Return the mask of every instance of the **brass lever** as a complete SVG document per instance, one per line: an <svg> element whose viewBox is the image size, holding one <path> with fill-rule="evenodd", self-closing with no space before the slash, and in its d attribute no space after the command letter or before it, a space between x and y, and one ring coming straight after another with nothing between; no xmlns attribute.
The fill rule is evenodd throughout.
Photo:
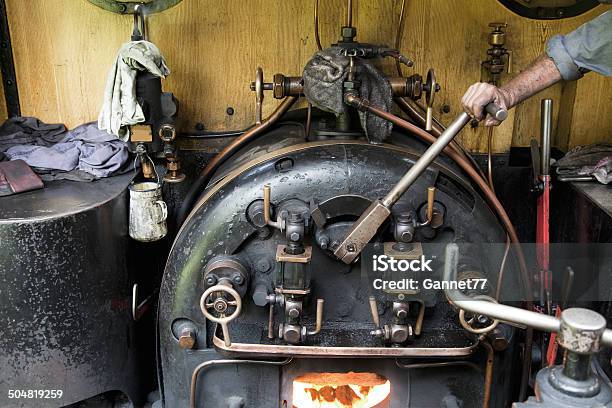
<svg viewBox="0 0 612 408"><path fill-rule="evenodd" d="M270 202L271 188L269 184L265 184L263 188L264 202L264 220L265 224L274 228L281 229L282 224L278 221L272 221L270 214L270 206L271 206Z"/></svg>
<svg viewBox="0 0 612 408"><path fill-rule="evenodd" d="M316 318L315 329L311 331L307 331L307 336L311 336L320 333L322 325L323 315L324 303L324 299L317 299L316 316Z"/></svg>
<svg viewBox="0 0 612 408"><path fill-rule="evenodd" d="M436 188L432 186L430 186L427 190L427 210L426 215L428 224L432 222L433 216L434 207L435 195Z"/></svg>
<svg viewBox="0 0 612 408"><path fill-rule="evenodd" d="M381 327L377 304L376 300L374 296L369 296L369 302L372 319L376 330L371 331L371 335L375 337L380 338L387 340L390 338L390 334L388 326Z"/></svg>

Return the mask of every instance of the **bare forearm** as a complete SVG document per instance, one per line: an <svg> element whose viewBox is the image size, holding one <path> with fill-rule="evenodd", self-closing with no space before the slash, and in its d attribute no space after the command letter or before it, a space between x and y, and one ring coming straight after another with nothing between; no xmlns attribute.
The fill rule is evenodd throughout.
<svg viewBox="0 0 612 408"><path fill-rule="evenodd" d="M534 61L524 70L512 79L499 90L507 96L508 109L514 106L544 89L560 81L562 78L560 73L552 59L545 54L543 54Z"/></svg>

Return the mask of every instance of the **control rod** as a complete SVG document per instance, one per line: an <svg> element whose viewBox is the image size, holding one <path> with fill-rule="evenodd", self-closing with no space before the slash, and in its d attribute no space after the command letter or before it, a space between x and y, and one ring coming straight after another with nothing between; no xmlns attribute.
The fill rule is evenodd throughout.
<svg viewBox="0 0 612 408"><path fill-rule="evenodd" d="M561 329L561 320L556 317L502 304L481 300L476 300L466 295L459 290L449 289L445 289L444 292L448 300L458 308L469 312L487 316L491 318L511 323L525 325L541 331L558 333ZM457 265L459 256L459 246L453 242L447 245L445 253L445 261L443 277L443 281L452 281L456 280ZM605 329L601 335L601 344L607 346L612 346L612 329Z"/></svg>
<svg viewBox="0 0 612 408"><path fill-rule="evenodd" d="M375 200L352 226L348 234L341 244L335 249L334 254L337 258L348 264L353 262L376 233L378 229L384 222L390 214L391 207L398 201L401 196L427 168L472 118L467 113L462 112L423 154L406 173L384 198ZM490 102L485 108L488 113L499 120L504 120L507 116L507 111ZM349 92L345 97L346 103L359 109L364 109L363 100Z"/></svg>

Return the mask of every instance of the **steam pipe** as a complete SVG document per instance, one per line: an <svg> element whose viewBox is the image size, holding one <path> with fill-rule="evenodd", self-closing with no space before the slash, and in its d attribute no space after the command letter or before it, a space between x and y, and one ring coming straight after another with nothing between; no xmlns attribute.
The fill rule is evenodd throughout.
<svg viewBox="0 0 612 408"><path fill-rule="evenodd" d="M347 12L346 25L347 27L351 27L352 25L352 12L353 8L352 4L352 0L347 0Z"/></svg>
<svg viewBox="0 0 612 408"><path fill-rule="evenodd" d="M314 32L315 40L317 47L317 48L320 52L322 50L322 46L320 38L319 27L319 0L315 0L314 13Z"/></svg>
<svg viewBox="0 0 612 408"><path fill-rule="evenodd" d="M271 115L260 124L253 127L235 139L229 144L211 160L194 181L185 197L177 215L177 226L180 227L185 220L200 192L205 187L213 173L232 155L245 145L256 138L280 119L291 107L297 100L298 96L288 96L282 101Z"/></svg>
<svg viewBox="0 0 612 408"><path fill-rule="evenodd" d="M421 127L425 126L426 118L411 104L404 98L400 97L396 97L394 100L399 108L413 120L417 122ZM483 178L484 174L471 155L455 140L453 140L450 145L463 157L470 162ZM445 129L445 128L434 115L433 120L431 135L432 134L438 138Z"/></svg>

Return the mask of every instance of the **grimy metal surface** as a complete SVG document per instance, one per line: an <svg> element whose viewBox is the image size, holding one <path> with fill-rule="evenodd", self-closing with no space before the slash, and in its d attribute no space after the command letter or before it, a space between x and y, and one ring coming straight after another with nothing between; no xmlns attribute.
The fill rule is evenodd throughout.
<svg viewBox="0 0 612 408"><path fill-rule="evenodd" d="M122 390L133 398L136 394L136 375L133 344L134 339L129 300L130 292L126 263L127 241L127 188L132 175L124 175L88 183L65 181L47 182L45 189L0 198L0 328L0 407L58 407L68 405L109 390ZM8 399L8 390L63 390L61 399Z"/></svg>
<svg viewBox="0 0 612 408"><path fill-rule="evenodd" d="M205 287L203 276L206 265L213 257L226 254L238 257L250 271L250 281L273 285L276 247L284 242L279 232L261 238L246 216L247 209L253 201L263 199L263 184L270 184L272 204L277 205L290 199L318 203L344 196L360 196L370 200L383 196L417 159L426 147L395 133L390 145L373 146L362 140L334 140L305 142L303 131L290 124L275 130L247 146L221 168L196 205L175 241L167 263L160 293L159 316L159 335L164 401L167 406L186 406L189 402L190 378L196 366L206 360L223 357L224 350L213 348L213 325L204 318L198 304ZM381 342L370 335L372 325L367 298L367 284L362 281L359 264L350 267L326 254L313 241L312 280L312 299L326 299L322 332L308 341L307 346L382 348ZM447 215L444 226L427 238L418 231L417 241L442 242L453 240L464 242L504 242L504 232L490 209L456 168L440 157L422 175L394 207L395 211L423 210L427 199L427 187L437 185L436 199L444 206ZM406 347L424 350L426 355L449 355L449 348L466 349L474 339L466 335L457 322L456 314L443 298L427 300L430 313L426 316L422 336ZM197 380L198 402L207 401L206 406L223 406L229 397L242 397L247 405L257 406L258 396L277 390L277 382L263 384L258 378L241 376L239 380L228 382L212 372ZM229 324L232 341L238 344L282 345L280 341L267 339L268 310L253 303L251 287L243 299L243 314ZM192 322L197 339L193 350L179 349L174 326L185 321ZM313 327L315 301L306 306L305 326ZM391 310L385 307L380 320L390 321ZM497 264L482 268L488 271L499 268ZM351 214L354 208L345 208L343 214ZM253 353L249 358L266 353ZM329 369L335 368L331 359ZM277 323L283 318L277 314Z"/></svg>

